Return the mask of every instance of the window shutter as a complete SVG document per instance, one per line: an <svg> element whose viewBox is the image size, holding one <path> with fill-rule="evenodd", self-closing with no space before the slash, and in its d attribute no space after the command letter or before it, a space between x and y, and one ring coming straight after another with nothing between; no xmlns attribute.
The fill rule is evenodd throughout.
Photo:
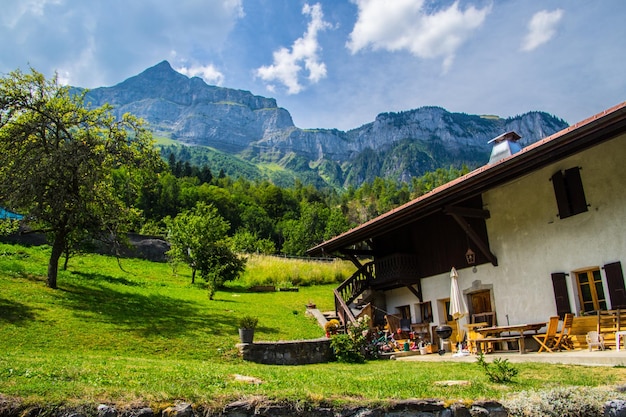
<svg viewBox="0 0 626 417"><path fill-rule="evenodd" d="M562 320L565 314L571 313L570 305L569 296L567 289L566 280L566 274L561 272L557 273L551 273L554 291L557 310L557 313Z"/></svg>
<svg viewBox="0 0 626 417"><path fill-rule="evenodd" d="M554 190L558 208L559 213L559 217L562 219L568 217L572 215L570 208L568 196L564 177L561 171L557 171L551 178Z"/></svg>
<svg viewBox="0 0 626 417"><path fill-rule="evenodd" d="M567 193L570 205L571 215L573 215L588 211L586 200L579 167L576 167L565 170L564 175Z"/></svg>
<svg viewBox="0 0 626 417"><path fill-rule="evenodd" d="M605 274L607 281L609 295L611 302L611 306L613 309L626 308L626 291L623 274L621 266L621 262L617 262L604 265Z"/></svg>

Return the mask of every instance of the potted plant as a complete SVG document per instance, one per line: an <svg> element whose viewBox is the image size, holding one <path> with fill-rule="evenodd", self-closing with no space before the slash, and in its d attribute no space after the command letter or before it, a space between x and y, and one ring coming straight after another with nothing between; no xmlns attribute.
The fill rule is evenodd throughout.
<svg viewBox="0 0 626 417"><path fill-rule="evenodd" d="M253 343L254 331L258 323L258 318L251 316L246 315L239 319L239 334L241 343Z"/></svg>

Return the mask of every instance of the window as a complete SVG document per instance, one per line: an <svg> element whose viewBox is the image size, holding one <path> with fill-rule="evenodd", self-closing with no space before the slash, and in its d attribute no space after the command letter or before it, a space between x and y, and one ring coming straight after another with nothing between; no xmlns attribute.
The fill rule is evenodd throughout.
<svg viewBox="0 0 626 417"><path fill-rule="evenodd" d="M607 309L608 305L606 294L610 303L610 308L615 309L621 309L626 308L626 287L621 262L617 261L612 263L606 264L601 268L604 272L606 280L606 287L603 286L601 275L601 270L597 268L580 270L573 273L571 282L566 278L569 274L563 272L551 273L557 310L557 314L562 318L567 313L571 313L567 286L568 282L572 285L578 287L578 293L582 312L587 312L602 309Z"/></svg>
<svg viewBox="0 0 626 417"><path fill-rule="evenodd" d="M403 305L405 306L400 306L396 308L398 311L402 319L409 319L411 318L410 307L409 305Z"/></svg>
<svg viewBox="0 0 626 417"><path fill-rule="evenodd" d="M556 199L560 218L563 219L584 212L588 211L588 208L585 196L579 166L562 171L558 171L551 177Z"/></svg>
<svg viewBox="0 0 626 417"><path fill-rule="evenodd" d="M607 303L606 299L600 271L599 269L595 269L589 270L575 272L577 281L582 312L588 312L598 310L607 310Z"/></svg>
<svg viewBox="0 0 626 417"><path fill-rule="evenodd" d="M416 323L426 323L433 322L432 306L430 301L415 304L416 308L416 313L420 315L416 319Z"/></svg>

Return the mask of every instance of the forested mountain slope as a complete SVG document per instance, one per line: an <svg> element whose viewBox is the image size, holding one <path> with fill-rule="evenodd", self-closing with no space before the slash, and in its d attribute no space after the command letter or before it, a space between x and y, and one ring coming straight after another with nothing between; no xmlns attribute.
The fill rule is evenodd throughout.
<svg viewBox="0 0 626 417"><path fill-rule="evenodd" d="M157 65L112 87L95 88L87 93L87 101L95 106L111 103L119 115L130 112L148 121L156 136L172 139L175 143L198 146L193 152L181 152L177 155L194 155L196 164L207 163L213 172L223 171L229 176L252 178L269 178L281 185L290 185L296 177L305 183L318 185L329 184L335 187L356 186L379 177L404 181L440 167L460 166L477 167L487 162L490 150L489 140L512 129L522 136L521 145L525 146L566 127L568 123L547 113L534 111L511 118L451 113L440 107L427 107L396 113L382 113L372 122L346 132L335 129L300 129L295 126L288 111L277 106L275 99L254 95L250 92L208 85L198 77L189 78L173 70L166 60Z"/></svg>

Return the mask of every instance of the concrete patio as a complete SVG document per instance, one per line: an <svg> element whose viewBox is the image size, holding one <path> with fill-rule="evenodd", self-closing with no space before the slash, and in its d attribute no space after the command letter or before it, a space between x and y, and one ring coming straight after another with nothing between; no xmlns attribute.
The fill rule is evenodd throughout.
<svg viewBox="0 0 626 417"><path fill-rule="evenodd" d="M491 353L484 356L488 362L496 358L508 359L510 363L533 362L542 363L565 364L591 366L626 366L626 348L619 351L614 349L604 351L596 350L590 351L586 350L561 351L563 352L545 353L529 352L524 354L520 354L516 351ZM455 356L449 352L443 355L433 354L424 355L414 354L404 356L405 352L400 352L391 359L406 361L427 361L450 362L474 362L478 359L476 355L460 356Z"/></svg>

